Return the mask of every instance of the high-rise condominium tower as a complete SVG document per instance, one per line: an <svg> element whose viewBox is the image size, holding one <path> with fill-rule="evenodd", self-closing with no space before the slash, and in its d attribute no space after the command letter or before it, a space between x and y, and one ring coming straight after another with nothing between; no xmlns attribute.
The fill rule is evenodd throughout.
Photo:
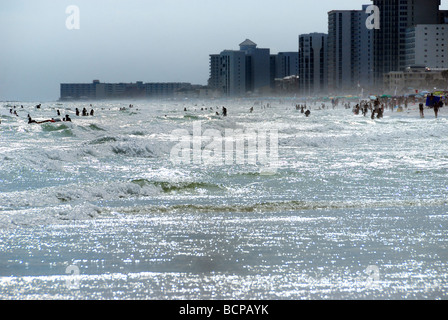
<svg viewBox="0 0 448 320"><path fill-rule="evenodd" d="M374 30L374 76L376 85L381 85L383 78L383 74L393 71L402 71L406 66L406 29L421 24L437 24L440 19L439 12L440 0L373 0L373 4L379 8L380 16L380 28Z"/></svg>

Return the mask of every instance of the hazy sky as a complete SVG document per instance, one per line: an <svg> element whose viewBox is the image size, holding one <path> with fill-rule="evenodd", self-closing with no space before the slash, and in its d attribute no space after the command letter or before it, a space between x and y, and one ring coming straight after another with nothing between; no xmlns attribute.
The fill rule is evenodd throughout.
<svg viewBox="0 0 448 320"><path fill-rule="evenodd" d="M248 37L262 48L270 48L272 53L298 50L298 34L314 32L328 32L327 11L339 9L361 9L363 4L372 4L370 0L314 0L171 0L0 0L0 100L38 101L53 101L59 99L59 83L88 82L97 79L103 82L188 82L205 85L209 76L209 54L218 53L225 49L239 49L238 45ZM80 9L80 30L69 30L66 26L67 15L66 8L72 4ZM442 9L448 9L448 0L442 0Z"/></svg>

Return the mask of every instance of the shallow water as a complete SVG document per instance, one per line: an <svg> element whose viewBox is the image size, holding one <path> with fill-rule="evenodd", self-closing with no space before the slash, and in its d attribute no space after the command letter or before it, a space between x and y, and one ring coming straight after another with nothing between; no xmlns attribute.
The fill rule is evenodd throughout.
<svg viewBox="0 0 448 320"><path fill-rule="evenodd" d="M43 104L43 110L36 110L31 103L18 110L20 117L12 117L6 104L1 108L0 149L0 299L366 299L447 299L448 222L447 203L448 133L446 112L443 108L437 120L428 109L426 119L420 119L415 105L401 113L387 111L383 119L377 120L354 115L344 108L318 110L314 105L310 119L294 109L295 101L271 100L255 105L252 100L195 102L183 101L135 102L133 109L119 110L129 104L96 103L94 117L75 117L74 110L83 104ZM174 130L185 130L192 135L200 120L201 132L216 130L225 138L226 130L278 131L278 164L267 175L260 163L173 163L172 149L180 141ZM73 123L30 125L26 123L27 113L37 119L55 118L56 108L71 115ZM226 118L214 115L225 104L230 115Z"/></svg>

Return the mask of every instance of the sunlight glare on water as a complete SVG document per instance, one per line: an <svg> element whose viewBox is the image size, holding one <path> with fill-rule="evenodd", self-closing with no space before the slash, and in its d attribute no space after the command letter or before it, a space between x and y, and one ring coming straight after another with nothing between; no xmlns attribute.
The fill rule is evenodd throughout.
<svg viewBox="0 0 448 320"><path fill-rule="evenodd" d="M308 118L295 109L295 101L276 99L254 104L253 100L191 102L171 101L135 102L134 108L115 102L94 103L95 117L76 117L73 109L85 107L80 103L44 104L41 111L26 102L18 117L9 115L9 106L1 106L0 146L0 299L11 299L447 299L447 254L448 135L446 110L442 109L437 120L428 111L425 119L420 119L415 105L401 113L388 110L382 120L359 116L342 107L321 109L320 104L311 106L312 115ZM278 168L264 175L258 165L246 163L188 163L180 165L173 164L171 152L179 139L174 130L187 130L189 139L199 121L202 131L215 130L225 136L225 130L278 130ZM37 120L55 117L56 109L71 115L73 123L26 124L27 113ZM216 114L224 104L228 110L228 118ZM79 271L77 275L67 271L70 266Z"/></svg>

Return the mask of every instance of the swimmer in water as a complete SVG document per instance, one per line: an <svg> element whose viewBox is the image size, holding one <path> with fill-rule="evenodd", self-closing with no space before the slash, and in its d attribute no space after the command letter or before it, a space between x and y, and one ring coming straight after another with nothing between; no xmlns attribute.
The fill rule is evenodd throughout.
<svg viewBox="0 0 448 320"><path fill-rule="evenodd" d="M57 122L54 119L42 121L37 121L33 120L29 114L28 115L28 124L34 124L32 123L39 124L40 124L52 122L52 123Z"/></svg>

